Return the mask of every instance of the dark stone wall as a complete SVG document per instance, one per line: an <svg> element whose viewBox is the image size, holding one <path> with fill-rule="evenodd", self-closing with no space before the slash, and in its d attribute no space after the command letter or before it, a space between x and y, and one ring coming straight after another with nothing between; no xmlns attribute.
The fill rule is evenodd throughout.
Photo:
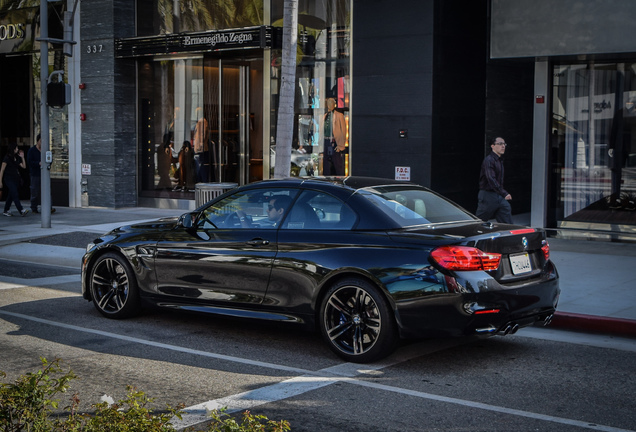
<svg viewBox="0 0 636 432"><path fill-rule="evenodd" d="M432 188L472 212L476 211L479 175L482 160L490 149L486 142L491 135L501 135L512 145L507 149L505 186L513 196L513 214L529 212L531 203L534 65L533 60L513 61L489 61L489 0L454 0L389 2L385 0L354 0L352 119L351 124L352 174L394 178L396 166L411 166L411 180ZM398 138L399 129L408 129L408 139Z"/></svg>
<svg viewBox="0 0 636 432"><path fill-rule="evenodd" d="M636 3L632 0L531 0L492 0L492 23L491 54L492 58L532 58L546 56L619 53L633 53L635 49L632 36L636 31Z"/></svg>
<svg viewBox="0 0 636 432"><path fill-rule="evenodd" d="M353 18L352 115L350 128L352 160L351 173L355 175L395 178L395 166L407 166L411 168L411 181L430 186L431 147L433 36L433 1L424 0L405 0L389 2L385 0L353 0ZM408 130L408 138L398 138L401 129Z"/></svg>
<svg viewBox="0 0 636 432"><path fill-rule="evenodd" d="M82 110L87 119L82 124L82 162L91 165L92 174L86 177L88 184L89 205L113 208L137 206L137 170L136 161L137 155L135 110L136 102L135 79L135 64L133 60L114 59L114 38L134 36L134 2L129 0L104 1L100 0L83 0L81 11L81 77L87 88L81 92Z"/></svg>
<svg viewBox="0 0 636 432"><path fill-rule="evenodd" d="M493 60L489 61L487 68L488 81L487 88L486 113L486 137L499 136L503 137L508 144L504 158L504 166L505 172L504 187L512 196L511 206L513 214L530 212L531 208L532 180L532 166L534 87L534 59L521 61ZM484 143L482 155L492 150Z"/></svg>
<svg viewBox="0 0 636 432"><path fill-rule="evenodd" d="M431 183L432 188L472 212L476 212L480 166L484 155L483 150L485 127L485 111L488 11L486 0L461 0L445 1L441 0L436 2L435 19L435 40L433 102L433 125Z"/></svg>

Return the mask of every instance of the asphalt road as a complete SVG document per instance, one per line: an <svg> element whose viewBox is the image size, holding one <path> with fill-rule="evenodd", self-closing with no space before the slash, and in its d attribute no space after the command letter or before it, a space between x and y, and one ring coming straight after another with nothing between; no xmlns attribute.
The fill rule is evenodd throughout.
<svg viewBox="0 0 636 432"><path fill-rule="evenodd" d="M6 381L40 367L39 357L59 358L80 377L72 383L72 393L77 391L85 409L105 395L118 399L125 396L127 385L133 385L153 398L157 408L183 403L188 408L184 424L198 424L207 408L222 406L291 421L292 431L586 431L636 431L636 340L578 334L540 328L523 329L516 335L479 340L474 338L419 341L404 344L393 356L378 364L358 365L344 363L330 352L317 335L286 326L179 313L150 311L137 318L121 321L107 320L79 295L79 275L63 268L45 278L47 268L27 272L32 284L0 283L0 370L9 373Z"/></svg>

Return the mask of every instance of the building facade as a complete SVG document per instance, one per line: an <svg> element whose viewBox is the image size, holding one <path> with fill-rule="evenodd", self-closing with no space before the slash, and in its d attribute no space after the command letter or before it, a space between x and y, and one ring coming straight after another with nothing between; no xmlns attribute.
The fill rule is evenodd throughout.
<svg viewBox="0 0 636 432"><path fill-rule="evenodd" d="M346 121L346 173L410 180L430 187L475 212L480 162L489 150L487 138L501 135L510 144L506 152L506 187L513 197L513 213L531 213L531 224L563 231L615 236L629 235L635 227L633 182L636 148L632 141L632 69L636 61L636 46L623 36L632 30L636 9L629 0L538 2L515 0L403 0L300 0L292 162L292 175L323 175L324 120L329 98ZM54 205L113 207L143 206L194 209L197 183L242 184L271 177L275 166L283 0L194 1L130 0L68 0L50 4L49 28L59 33L61 12L75 9L74 57L63 57L60 46L51 45L49 61L74 90L71 105L51 110L52 186ZM0 90L2 94L0 144L16 140L28 148L39 131L38 24L37 5L12 9L8 0L0 10ZM19 39L18 33L33 35Z"/></svg>
<svg viewBox="0 0 636 432"><path fill-rule="evenodd" d="M40 1L0 1L0 157L4 156L8 144L14 141L25 154L35 143L37 134L40 133L40 105L41 97L40 64ZM75 124L70 115L72 111L68 106L50 110L50 124L49 137L50 147L55 156L50 168L53 197L56 205L69 205L69 190L75 187L68 178L78 179L69 163L72 158L68 150L75 147L69 144L75 135L70 130ZM62 44L51 45L48 59L51 82L69 82L73 80L72 71L75 62L67 60L63 53ZM49 38L63 39L62 16L67 7L64 1L48 2L48 28ZM29 175L25 171L23 185L20 191L21 198L29 199Z"/></svg>
<svg viewBox="0 0 636 432"><path fill-rule="evenodd" d="M529 64L534 68L532 207L532 225L556 227L560 232L611 239L632 238L636 231L636 43L628 37L636 28L636 3L626 0L549 2L542 0L530 4L520 0L492 0L490 58Z"/></svg>

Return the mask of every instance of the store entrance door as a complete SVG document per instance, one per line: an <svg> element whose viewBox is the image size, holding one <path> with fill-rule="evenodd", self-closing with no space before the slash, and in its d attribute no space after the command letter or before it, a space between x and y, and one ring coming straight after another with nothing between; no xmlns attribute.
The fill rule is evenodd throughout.
<svg viewBox="0 0 636 432"><path fill-rule="evenodd" d="M262 144L258 138L262 132L255 131L254 124L255 111L259 111L261 106L260 95L250 93L255 86L254 80L258 79L260 74L251 68L248 62L236 62L218 59L206 59L204 68L205 98L204 108L206 117L209 121L209 129L210 135L207 155L210 165L210 180L214 182L229 182L241 185L262 178L262 169L255 179L252 164L258 165L259 147L262 161Z"/></svg>

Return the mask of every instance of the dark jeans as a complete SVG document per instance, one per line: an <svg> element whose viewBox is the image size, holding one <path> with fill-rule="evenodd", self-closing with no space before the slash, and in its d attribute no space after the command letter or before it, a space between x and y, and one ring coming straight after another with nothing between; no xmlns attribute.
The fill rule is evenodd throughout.
<svg viewBox="0 0 636 432"><path fill-rule="evenodd" d="M33 212L37 211L39 204L40 206L41 184L41 176L30 176L30 203L31 201L30 207Z"/></svg>
<svg viewBox="0 0 636 432"><path fill-rule="evenodd" d="M208 152L203 152L201 153L195 153L194 158L195 163L196 179L196 183L203 182L209 182L209 170L210 168Z"/></svg>
<svg viewBox="0 0 636 432"><path fill-rule="evenodd" d="M323 175L326 176L332 175L341 176L345 176L345 157L344 153L335 151L334 144L330 139L325 139L324 142L323 165Z"/></svg>
<svg viewBox="0 0 636 432"><path fill-rule="evenodd" d="M19 181L8 178L5 177L3 183L6 188L8 192L4 208L4 212L8 212L10 208L12 203L14 203L18 211L22 213L23 208L20 202L19 197L19 190L18 192Z"/></svg>
<svg viewBox="0 0 636 432"><path fill-rule="evenodd" d="M478 206L476 216L485 221L494 218L499 222L502 223L512 224L511 207L508 201L500 195L492 191L480 190L478 196Z"/></svg>

